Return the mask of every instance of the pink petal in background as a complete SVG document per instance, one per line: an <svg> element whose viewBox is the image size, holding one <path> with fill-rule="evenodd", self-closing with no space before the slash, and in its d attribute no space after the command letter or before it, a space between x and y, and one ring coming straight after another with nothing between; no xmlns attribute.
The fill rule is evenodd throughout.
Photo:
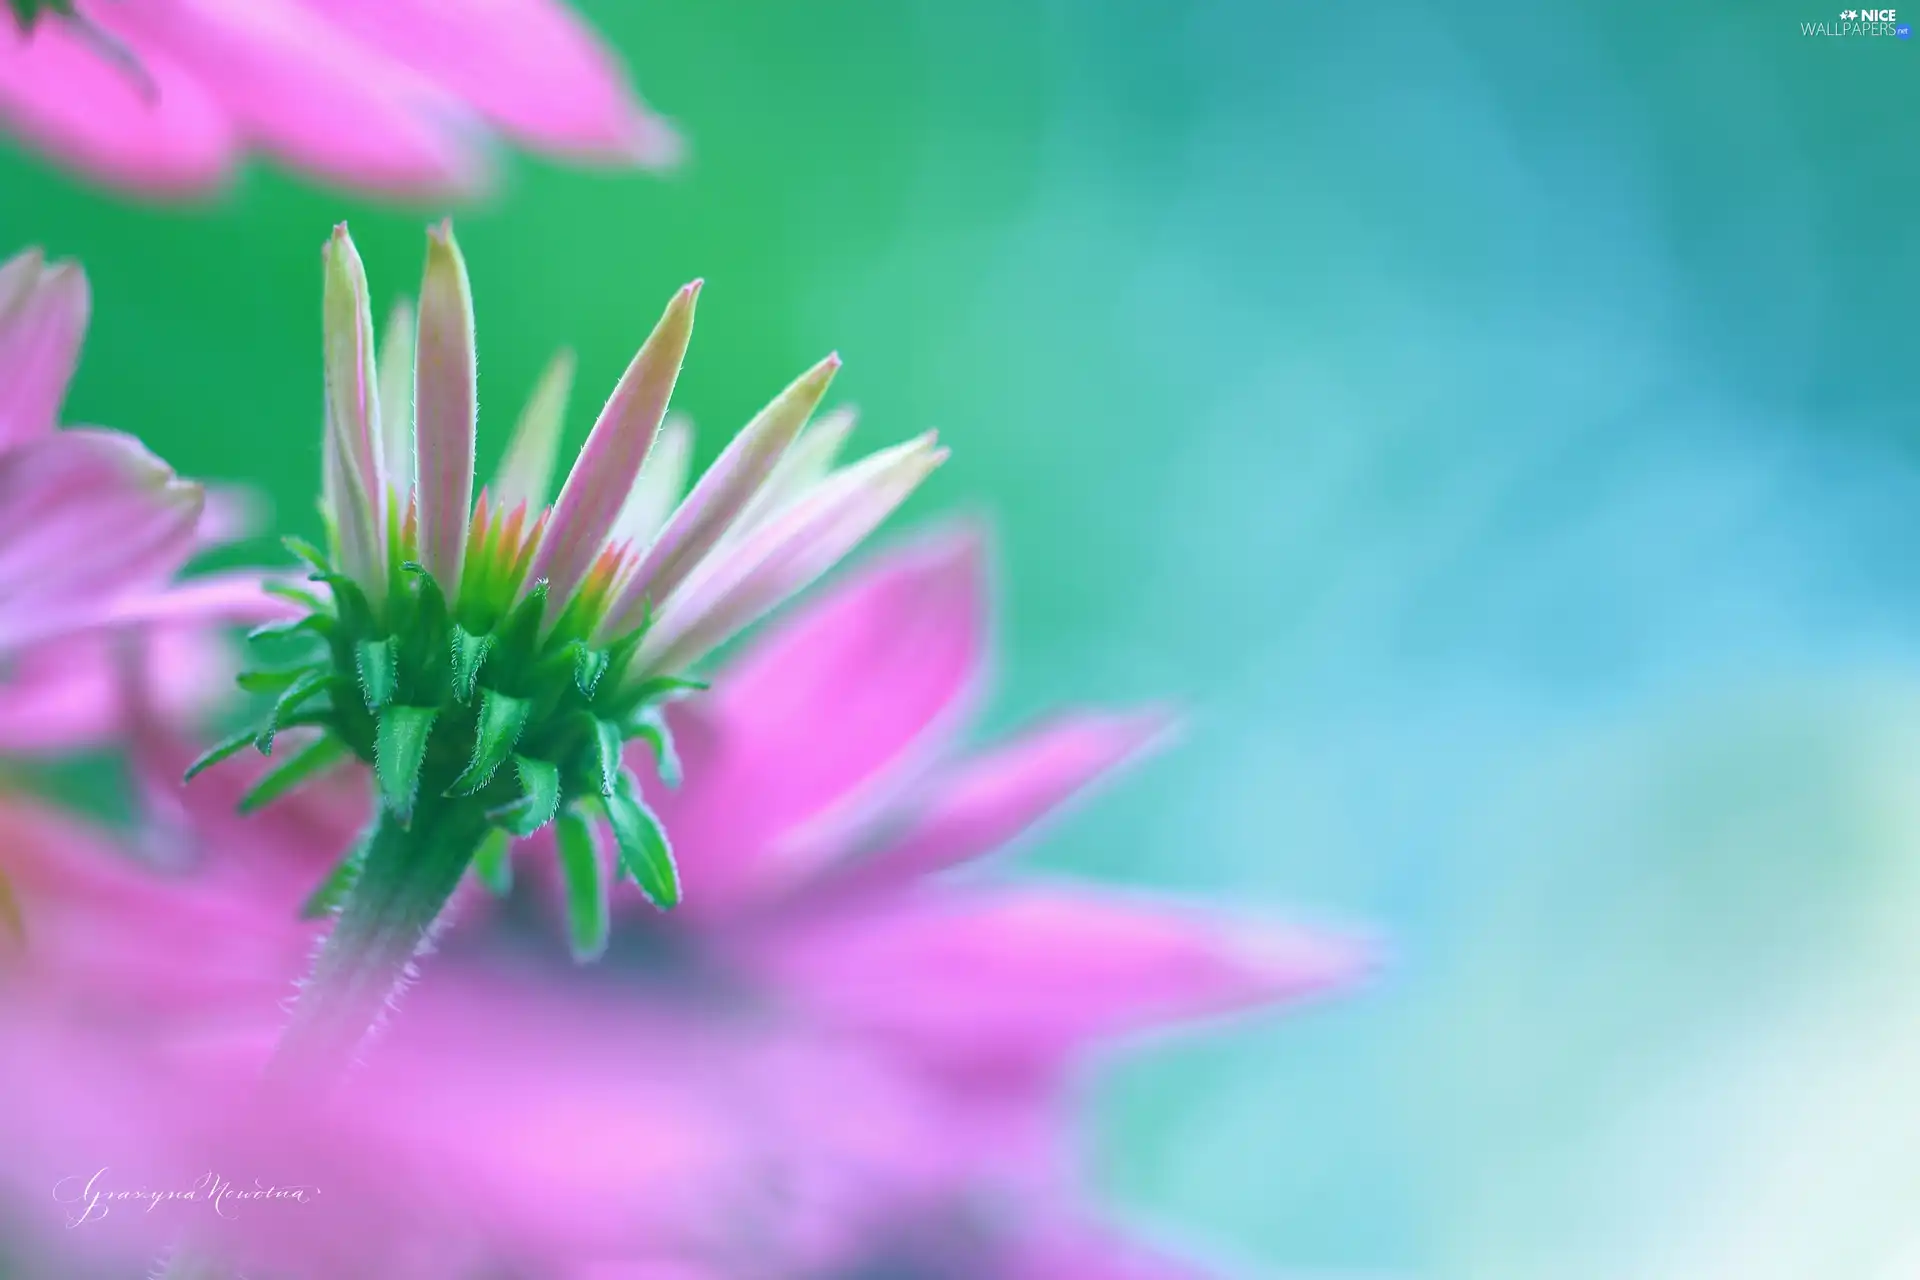
<svg viewBox="0 0 1920 1280"><path fill-rule="evenodd" d="M737 896L785 886L813 867L805 855L783 863L780 854L805 854L818 847L822 827L854 821L928 768L969 716L984 678L988 611L978 535L966 529L882 557L809 602L729 665L693 713L710 721L712 746L678 791L648 788L682 855L691 913L719 910ZM753 806L727 804L723 796L755 795ZM782 844L812 826L811 838Z"/></svg>
<svg viewBox="0 0 1920 1280"><path fill-rule="evenodd" d="M224 183L245 151L260 150L327 181L402 199L472 195L492 181L491 141L496 131L532 149L592 164L656 168L673 165L682 150L673 128L637 98L614 52L559 0L140 0L136 3L79 0L82 16L125 46L140 70L121 65L56 18L44 18L27 37L9 20L0 24L0 124L43 153L104 184L162 199L212 192Z"/></svg>
<svg viewBox="0 0 1920 1280"><path fill-rule="evenodd" d="M1090 888L1021 886L992 891L951 889L865 911L852 910L794 924L791 933L766 939L760 960L795 1000L815 1016L905 1045L936 1063L1054 1063L1104 1040L1167 1025L1330 992L1354 983L1372 965L1371 949L1360 940L1289 926L1240 920Z"/></svg>
<svg viewBox="0 0 1920 1280"><path fill-rule="evenodd" d="M52 430L76 366L89 315L90 301L86 277L76 264L64 263L47 266L38 250L28 250L0 266L0 452L24 444Z"/></svg>
<svg viewBox="0 0 1920 1280"><path fill-rule="evenodd" d="M155 88L150 97L122 66L103 58L99 51L57 23L41 22L31 38L24 37L10 20L0 22L0 122L34 148L59 159L97 181L170 198L216 189L227 177L243 146L239 131L214 90L163 50L131 42Z"/></svg>
<svg viewBox="0 0 1920 1280"><path fill-rule="evenodd" d="M667 165L678 159L681 143L669 125L647 109L632 92L617 55L562 6L550 0L400 0L304 0L309 6L395 60L408 62L526 146L579 158Z"/></svg>

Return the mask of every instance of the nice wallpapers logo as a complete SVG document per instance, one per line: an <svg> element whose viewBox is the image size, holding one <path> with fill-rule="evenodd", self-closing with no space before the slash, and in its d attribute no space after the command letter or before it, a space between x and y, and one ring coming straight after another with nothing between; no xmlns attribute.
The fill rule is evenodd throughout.
<svg viewBox="0 0 1920 1280"><path fill-rule="evenodd" d="M1897 9L1840 10L1838 21L1800 22L1801 35L1808 36L1844 37L1851 36L1909 38L1911 34L1910 25L1897 19Z"/></svg>

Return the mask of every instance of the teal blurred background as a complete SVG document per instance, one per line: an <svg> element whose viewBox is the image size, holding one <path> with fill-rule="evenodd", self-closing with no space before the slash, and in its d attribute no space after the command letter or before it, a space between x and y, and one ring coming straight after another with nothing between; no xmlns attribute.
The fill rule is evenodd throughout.
<svg viewBox="0 0 1920 1280"><path fill-rule="evenodd" d="M996 730L1063 703L1179 699L1192 713L1184 743L1029 848L1024 864L1376 929L1392 962L1357 998L1163 1046L1100 1076L1089 1157L1101 1188L1150 1228L1244 1273L1471 1277L1911 1276L1920 1270L1920 1032L1920 803L1920 433L1909 416L1920 155L1903 130L1920 106L1920 50L1907 41L1802 38L1827 3L1307 6L1270 0L630 4L581 4L692 140L692 164L669 180L583 175L516 158L495 202L457 214L479 308L483 437L495 449L552 349L579 350L575 440L675 285L704 275L700 325L678 400L703 429L703 456L797 371L836 348L869 446L937 425L955 455L895 528L961 509L991 514L1005 570ZM113 201L11 151L0 157L0 250L34 242L87 263L96 315L68 418L138 431L183 472L257 484L309 534L319 446L318 249L333 221L350 218L382 303L415 286L429 216L354 203L257 166L223 204L158 212Z"/></svg>

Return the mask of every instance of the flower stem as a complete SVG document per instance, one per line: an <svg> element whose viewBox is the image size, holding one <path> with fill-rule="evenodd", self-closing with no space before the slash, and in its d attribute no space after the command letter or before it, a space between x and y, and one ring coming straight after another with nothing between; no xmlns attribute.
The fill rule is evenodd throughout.
<svg viewBox="0 0 1920 1280"><path fill-rule="evenodd" d="M469 799L425 800L407 823L384 810L368 837L362 868L319 955L267 1071L269 1082L296 1079L313 1084L337 1081L371 1031L383 1020L390 1003L406 984L414 959L431 937L435 925L488 831L482 807Z"/></svg>
<svg viewBox="0 0 1920 1280"><path fill-rule="evenodd" d="M362 866L295 1005L293 1016L265 1069L264 1098L311 1090L309 1105L324 1105L323 1098L341 1081L359 1049L408 980L413 961L430 940L437 922L489 829L484 809L473 799L424 801L406 823L384 808L367 838ZM211 1241L187 1241L176 1248L162 1266L158 1280L228 1280L238 1274Z"/></svg>

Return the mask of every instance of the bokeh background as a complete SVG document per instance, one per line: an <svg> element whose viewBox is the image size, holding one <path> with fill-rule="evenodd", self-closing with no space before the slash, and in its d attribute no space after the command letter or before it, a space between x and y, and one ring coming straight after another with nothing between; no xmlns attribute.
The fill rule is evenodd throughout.
<svg viewBox="0 0 1920 1280"><path fill-rule="evenodd" d="M989 731L1063 703L1176 699L1190 710L1185 741L1024 851L1025 865L1373 928L1391 942L1388 967L1356 998L1156 1047L1094 1081L1088 1161L1115 1205L1241 1274L1467 1277L1902 1277L1920 1274L1920 798L1920 431L1912 420L1920 42L1803 38L1828 1L1311 5L1268 0L823 0L809 4L581 2L695 148L673 179L582 175L515 158L496 201L458 214L480 317L483 436L495 449L552 349L580 352L574 440L675 285L709 280L679 402L705 430L702 457L799 369L836 348L869 445L938 425L955 455L895 529L962 509L991 515L1003 563L1002 655ZM87 263L96 315L68 419L136 430L185 473L254 483L309 534L319 446L318 249L331 222L350 217L382 303L417 284L423 222L443 211L366 207L256 166L224 203L158 213L112 200L10 150L0 156L0 251L33 241Z"/></svg>

